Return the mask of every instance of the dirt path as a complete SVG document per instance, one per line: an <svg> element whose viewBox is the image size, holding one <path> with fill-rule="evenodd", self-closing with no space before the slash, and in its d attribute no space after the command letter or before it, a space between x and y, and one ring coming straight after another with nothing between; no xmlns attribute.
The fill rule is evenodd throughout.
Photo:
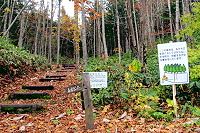
<svg viewBox="0 0 200 133"><path fill-rule="evenodd" d="M117 109L117 104L115 107L105 106L104 111L95 111L94 109L95 128L94 130L86 130L85 127L84 111L82 109L81 100L79 94L65 94L65 88L80 83L77 79L77 73L74 69L70 72L56 72L56 70L51 71L43 72L39 72L32 74L24 76L21 78L17 79L15 83L10 84L3 88L4 92L0 94L1 97L0 102L5 104L6 103L13 103L17 104L22 103L42 103L44 110L37 113L17 114L10 114L2 112L0 114L0 133L19 133L23 132L32 133L85 133L89 132L94 133L140 133L144 132L161 133L184 133L195 132L192 130L200 128L198 125L192 124L188 126L183 125L183 123L191 119L180 119L174 122L154 121L148 122L143 119L137 118L139 117L134 117L130 114L125 114L123 118L119 118L123 112L119 109ZM38 92L48 92L52 98L50 99L43 99L21 100L7 100L9 92L21 92L22 85L53 85L56 90L44 90ZM64 81L48 82L39 82L39 78L43 78L48 75L67 75ZM26 90L26 92L36 92L34 91Z"/></svg>

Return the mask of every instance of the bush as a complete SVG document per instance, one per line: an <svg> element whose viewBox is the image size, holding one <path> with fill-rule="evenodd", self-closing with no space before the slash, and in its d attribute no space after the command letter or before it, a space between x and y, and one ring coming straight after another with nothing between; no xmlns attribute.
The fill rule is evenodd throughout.
<svg viewBox="0 0 200 133"><path fill-rule="evenodd" d="M47 59L41 56L37 55L30 54L29 51L23 49L25 48L21 47L18 47L11 44L10 43L9 41L4 39L1 36L0 38L0 74L4 75L8 74L10 76L15 76L26 73L26 72L30 71L37 70L37 68L44 69L47 67L51 66L50 65L47 60Z"/></svg>
<svg viewBox="0 0 200 133"><path fill-rule="evenodd" d="M127 101L131 99L130 91L137 91L143 88L151 87L154 81L151 74L149 73L141 73L141 69L142 65L139 61L127 54L123 54L120 65L118 62L118 56L114 56L110 57L106 61L104 58L100 58L96 59L92 58L89 59L88 64L85 71L90 72L108 72L108 86L107 88L97 89L93 90L93 100L94 104L99 105L105 105L111 103L116 103L120 105L121 103L124 107L124 102L125 100L127 104Z"/></svg>

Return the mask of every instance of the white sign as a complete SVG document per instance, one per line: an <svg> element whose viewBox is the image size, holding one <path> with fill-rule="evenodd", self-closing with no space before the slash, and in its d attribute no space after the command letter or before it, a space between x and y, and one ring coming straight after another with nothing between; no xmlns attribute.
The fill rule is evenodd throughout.
<svg viewBox="0 0 200 133"><path fill-rule="evenodd" d="M88 72L90 76L90 84L91 88L103 88L107 87L107 72Z"/></svg>
<svg viewBox="0 0 200 133"><path fill-rule="evenodd" d="M162 44L158 44L158 57L159 61L160 77L160 81L161 85L165 85L182 84L189 83L189 74L188 61L187 46L186 42L178 42L174 43L170 43Z"/></svg>

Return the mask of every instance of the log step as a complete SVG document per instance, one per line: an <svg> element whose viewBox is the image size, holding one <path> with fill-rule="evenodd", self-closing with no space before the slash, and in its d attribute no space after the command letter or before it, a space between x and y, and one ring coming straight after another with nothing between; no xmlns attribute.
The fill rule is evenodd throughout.
<svg viewBox="0 0 200 133"><path fill-rule="evenodd" d="M66 68L60 70L72 69L76 69L76 67L64 67Z"/></svg>
<svg viewBox="0 0 200 133"><path fill-rule="evenodd" d="M54 81L62 81L66 79L58 78L42 78L38 80L41 82Z"/></svg>
<svg viewBox="0 0 200 133"><path fill-rule="evenodd" d="M62 67L66 68L71 67L77 67L73 64L62 64Z"/></svg>
<svg viewBox="0 0 200 133"><path fill-rule="evenodd" d="M51 84L50 86L22 86L22 89L35 90L54 90L54 88Z"/></svg>
<svg viewBox="0 0 200 133"><path fill-rule="evenodd" d="M58 70L55 72L73 72L70 70L65 70L67 69L63 70Z"/></svg>
<svg viewBox="0 0 200 133"><path fill-rule="evenodd" d="M10 112L10 111L18 113L17 112L19 113L20 112L16 109L21 108L30 108L30 106L32 110L35 111L39 108L41 108L42 107L40 103L33 103L29 104L0 104L0 112Z"/></svg>
<svg viewBox="0 0 200 133"><path fill-rule="evenodd" d="M53 75L51 76L46 76L46 78L55 78L58 77L56 78L62 77L66 77L66 75Z"/></svg>
<svg viewBox="0 0 200 133"><path fill-rule="evenodd" d="M28 92L22 93L12 92L11 94L10 92L8 99L38 99L36 98L45 99L50 99L51 97L48 93L44 92L42 92L34 93L36 92L32 93L33 92L29 93L31 92L26 93Z"/></svg>

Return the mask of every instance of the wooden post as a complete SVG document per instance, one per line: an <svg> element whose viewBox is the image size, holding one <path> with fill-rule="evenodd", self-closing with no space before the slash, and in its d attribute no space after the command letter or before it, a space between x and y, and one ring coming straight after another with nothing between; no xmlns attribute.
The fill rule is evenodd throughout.
<svg viewBox="0 0 200 133"><path fill-rule="evenodd" d="M177 110L178 105L177 107L176 96L176 85L174 85L176 84L172 85L173 95L174 108L174 112L176 116L177 117L178 117ZM171 40L169 43L173 43ZM175 72L174 74L174 79L175 77Z"/></svg>
<svg viewBox="0 0 200 133"><path fill-rule="evenodd" d="M81 93L81 97L82 109L85 110L84 100L83 91L79 92Z"/></svg>
<svg viewBox="0 0 200 133"><path fill-rule="evenodd" d="M90 84L90 80L89 73L85 73L87 72L83 73L83 87L85 90L83 92L84 100L85 110L85 114L86 128L88 129L92 129L90 130L94 129L94 124L93 111L92 98Z"/></svg>
<svg viewBox="0 0 200 133"><path fill-rule="evenodd" d="M177 110L178 105L177 107L176 96L176 85L174 85L176 84L172 85L173 92L173 96L174 108L174 112L176 116L177 117L178 117Z"/></svg>

